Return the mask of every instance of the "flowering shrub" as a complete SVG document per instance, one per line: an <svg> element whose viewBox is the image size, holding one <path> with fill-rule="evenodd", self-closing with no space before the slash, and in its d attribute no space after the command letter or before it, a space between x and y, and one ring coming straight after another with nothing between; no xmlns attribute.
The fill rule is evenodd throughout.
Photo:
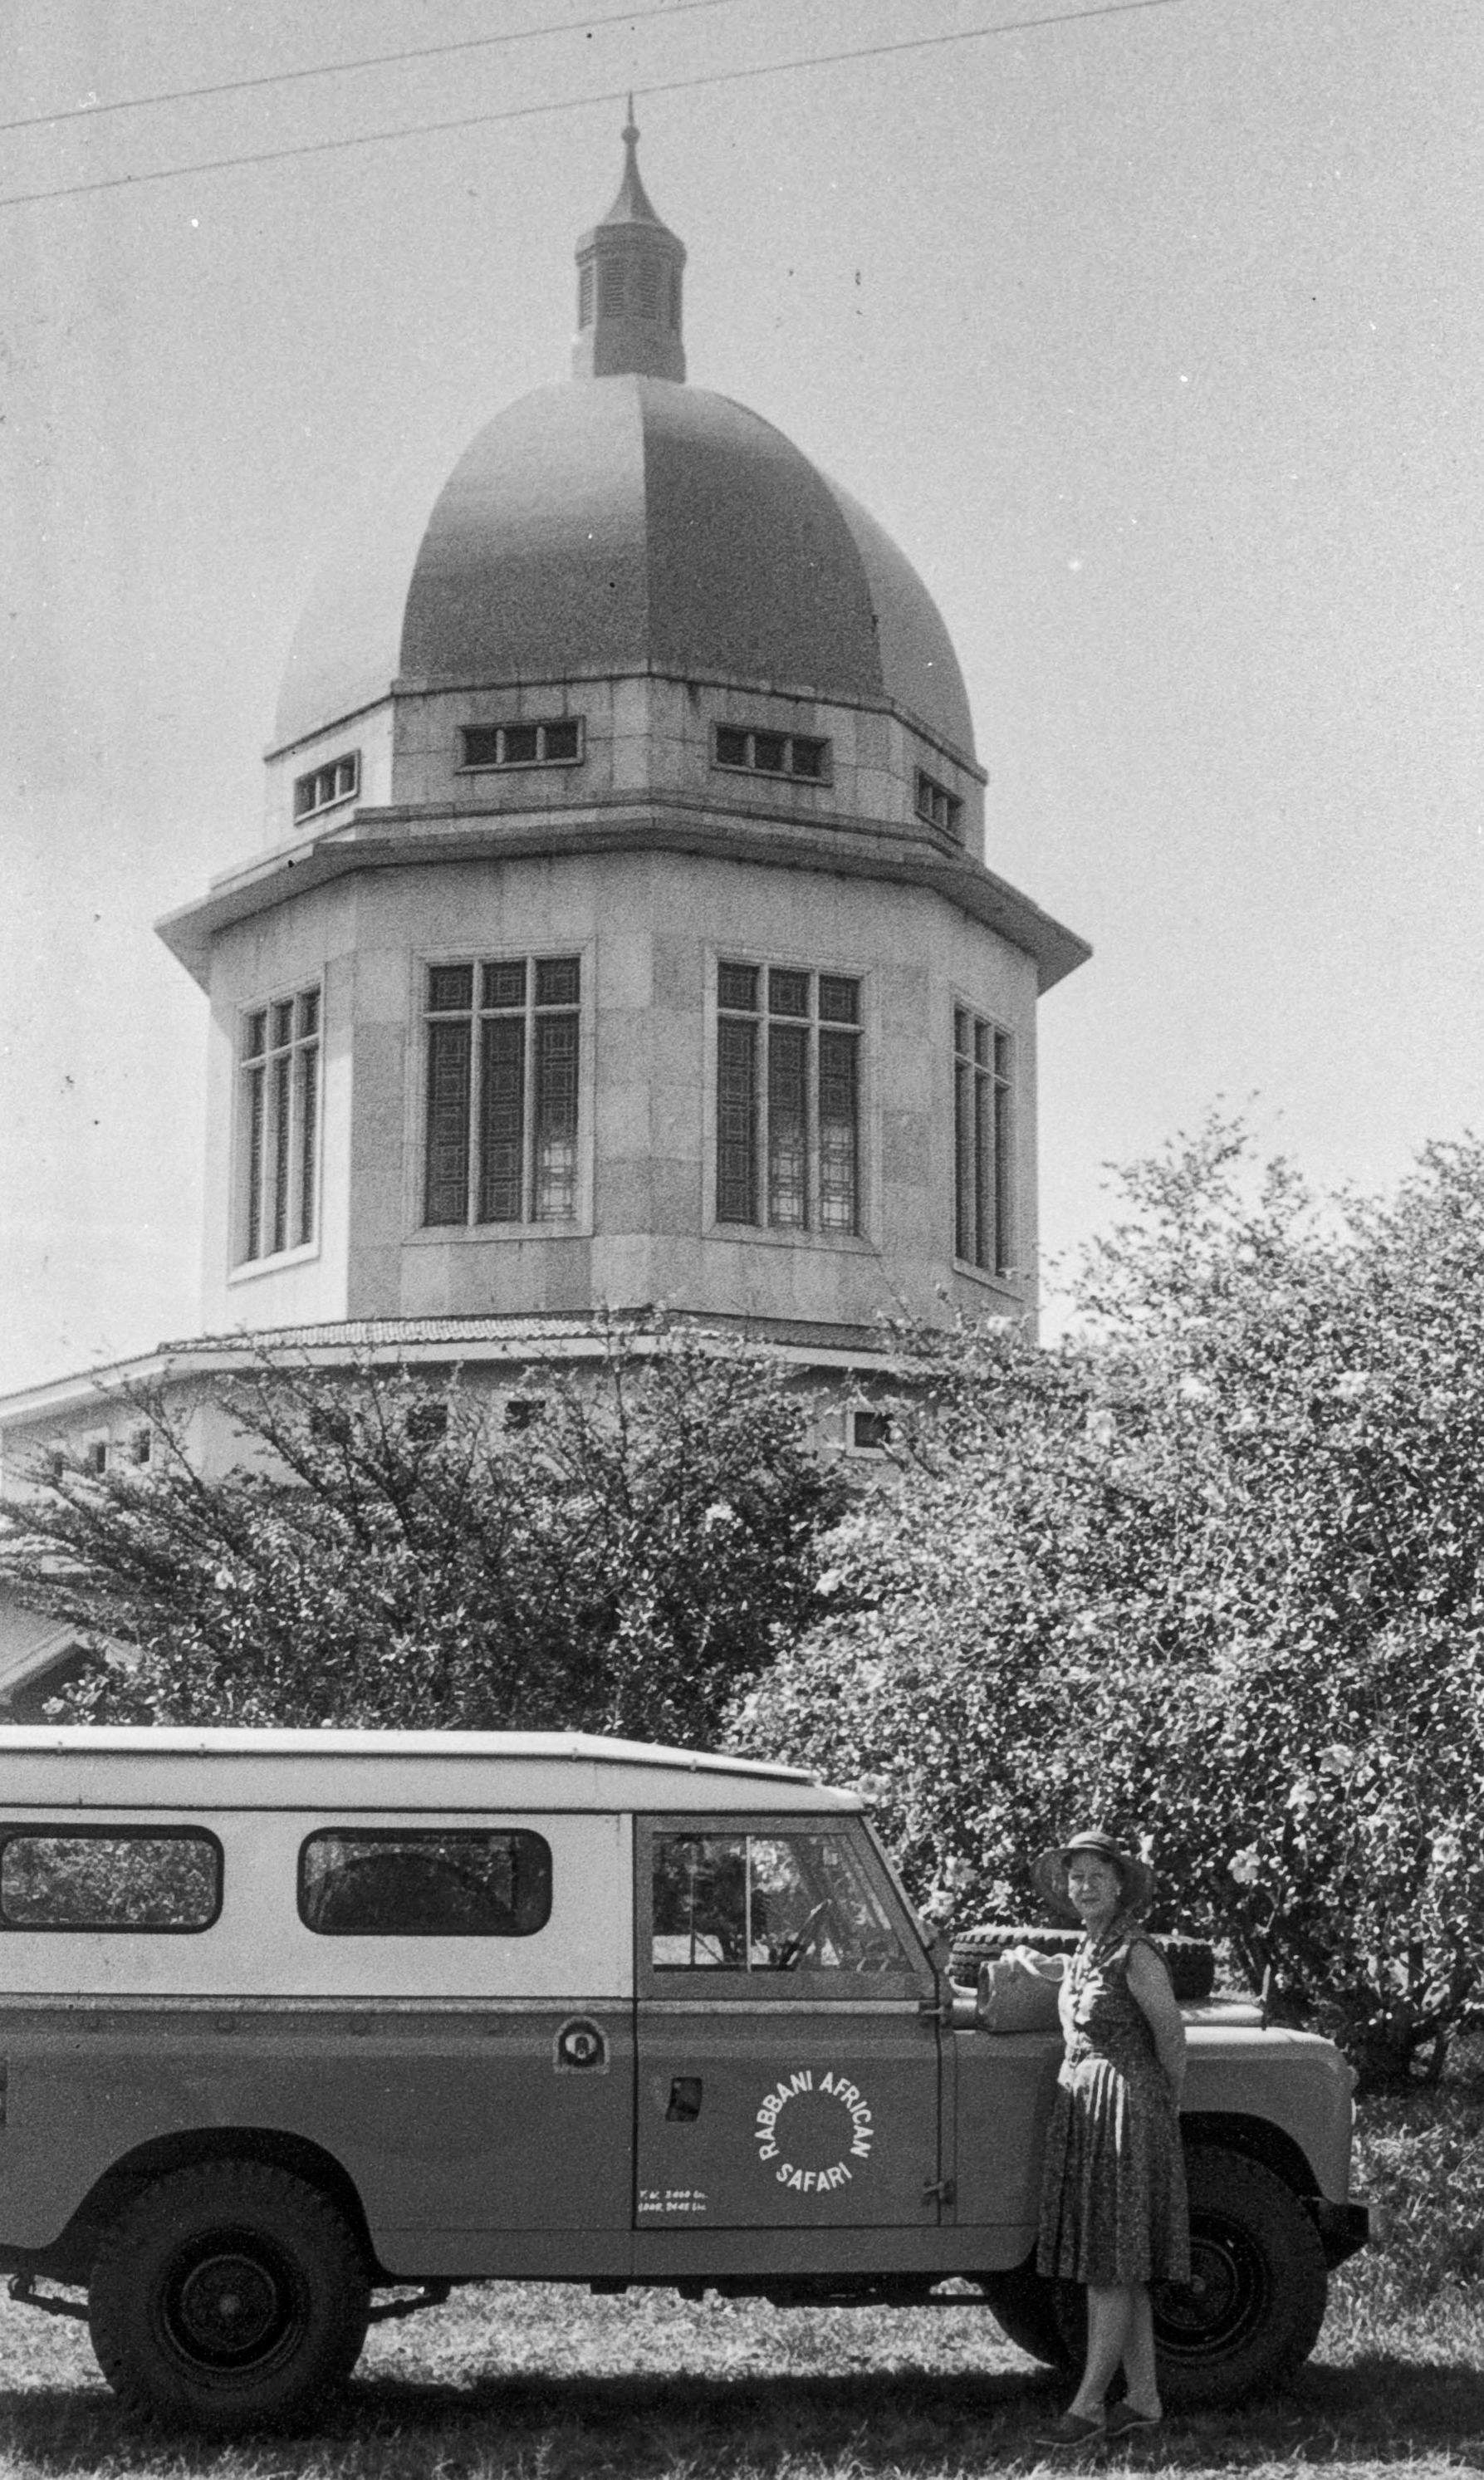
<svg viewBox="0 0 1484 2480"><path fill-rule="evenodd" d="M938 1918L1025 1917L1029 1859L1058 1834L1092 1820L1148 1839L1180 1925L1221 1937L1280 2011L1332 2028L1372 2081L1441 2064L1448 2037L1484 2004L1484 1147L1433 1147L1393 1201L1340 1199L1323 1215L1282 1165L1249 1197L1242 1133L1217 1122L1193 1143L1127 1175L1128 1213L1092 1253L1078 1293L1085 1322L1079 1341L1044 1355L1003 1327L916 1339L917 1384L903 1403L900 1489L854 1511L832 1538L820 1589L826 1614L737 1710L741 1744L818 1766L833 1777L877 1776L883 1821L919 1894Z"/></svg>
<svg viewBox="0 0 1484 2480"><path fill-rule="evenodd" d="M809 1608L819 1529L840 1507L839 1487L808 1451L807 1407L762 1356L670 1340L650 1359L614 1334L601 1373L583 1384L543 1368L519 1430L499 1428L485 1398L397 1372L322 1373L266 1361L224 1394L242 1443L243 1462L219 1478L199 1475L166 1402L144 1402L162 1449L146 1473L38 1472L35 1496L0 1514L0 1567L33 1601L118 1647L71 1695L72 1716L101 1720L594 1729L704 1744L715 1737L721 1706Z"/></svg>

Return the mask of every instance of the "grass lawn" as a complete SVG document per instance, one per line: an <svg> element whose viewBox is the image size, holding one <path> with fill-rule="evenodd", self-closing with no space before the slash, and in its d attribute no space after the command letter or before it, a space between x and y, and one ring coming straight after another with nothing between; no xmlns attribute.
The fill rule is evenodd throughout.
<svg viewBox="0 0 1484 2480"><path fill-rule="evenodd" d="M58 2480L58 2475L129 2475L131 2480L928 2480L995 2468L1029 2471L1041 2462L1031 2432L1062 2403L1065 2389L1008 2345L984 2311L776 2311L758 2303L684 2303L662 2291L602 2301L558 2287L489 2286L458 2292L443 2309L374 2331L349 2393L318 2435L224 2446L124 2424L98 2374L83 2329L0 2300L0 2473L4 2480ZM1275 2473L1312 2465L1332 2475L1484 2471L1484 2293L1406 2315L1376 2306L1341 2274L1319 2351L1289 2392L1238 2413L1173 2421L1160 2439L1100 2459L1106 2467L1139 2471ZM1092 2462L1049 2458L1054 2468L1089 2469Z"/></svg>

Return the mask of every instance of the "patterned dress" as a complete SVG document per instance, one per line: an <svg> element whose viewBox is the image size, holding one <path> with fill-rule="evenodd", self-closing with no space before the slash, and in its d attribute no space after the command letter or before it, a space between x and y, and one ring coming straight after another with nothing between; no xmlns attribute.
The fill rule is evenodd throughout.
<svg viewBox="0 0 1484 2480"><path fill-rule="evenodd" d="M1036 2263L1040 2273L1101 2286L1122 2286L1164 2279L1187 2280L1190 2273L1188 2209L1177 2109L1157 2054L1147 2019L1128 1987L1128 1962L1137 1946L1155 1947L1146 1934L1120 1916L1096 1939L1086 1935L1069 1967L1061 2003L1066 2052L1059 2075L1044 2160Z"/></svg>

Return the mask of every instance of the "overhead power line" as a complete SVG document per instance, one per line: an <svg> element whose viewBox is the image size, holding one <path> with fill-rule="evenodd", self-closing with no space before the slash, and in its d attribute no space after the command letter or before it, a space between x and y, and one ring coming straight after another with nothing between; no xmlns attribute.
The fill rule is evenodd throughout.
<svg viewBox="0 0 1484 2480"><path fill-rule="evenodd" d="M739 4L739 0L659 0L657 5L627 9L583 20L551 21L496 35L397 50L272 73L98 103L87 103L0 122L0 135L76 119L97 120L105 116L276 87L386 65L398 65L507 46L568 34L583 34L609 27Z"/></svg>
<svg viewBox="0 0 1484 2480"><path fill-rule="evenodd" d="M476 114L158 168L0 197L0 209L144 186L223 170L319 156L435 134L448 134L626 102L627 90L618 90ZM908 39L644 85L633 90L649 98L725 86L847 64L926 51L1022 32L1191 4L1191 0L1099 0L1097 4L934 36Z"/></svg>

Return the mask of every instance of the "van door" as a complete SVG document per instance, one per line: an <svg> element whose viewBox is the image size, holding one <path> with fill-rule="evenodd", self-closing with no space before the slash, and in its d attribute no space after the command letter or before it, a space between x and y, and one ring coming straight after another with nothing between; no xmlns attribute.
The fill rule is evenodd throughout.
<svg viewBox="0 0 1484 2480"><path fill-rule="evenodd" d="M638 2021L637 2229L934 2226L940 2217L940 2050L936 2022L920 2009L934 1995L932 1965L860 1820L661 1818L638 1821L635 1840Z"/></svg>

